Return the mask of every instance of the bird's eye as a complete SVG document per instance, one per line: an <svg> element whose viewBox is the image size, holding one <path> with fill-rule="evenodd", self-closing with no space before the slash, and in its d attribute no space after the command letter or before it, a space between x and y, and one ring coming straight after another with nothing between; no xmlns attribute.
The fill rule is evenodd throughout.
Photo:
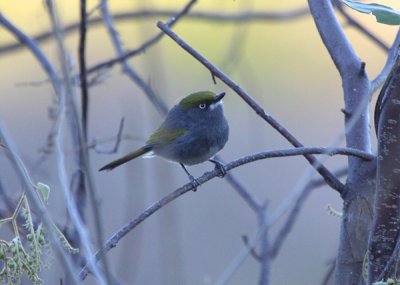
<svg viewBox="0 0 400 285"><path fill-rule="evenodd" d="M208 106L204 103L201 103L197 106L201 109L203 110Z"/></svg>

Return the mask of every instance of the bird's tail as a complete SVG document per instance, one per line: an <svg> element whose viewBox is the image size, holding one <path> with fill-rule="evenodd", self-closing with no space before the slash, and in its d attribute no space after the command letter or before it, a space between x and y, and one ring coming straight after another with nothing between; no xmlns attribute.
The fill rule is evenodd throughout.
<svg viewBox="0 0 400 285"><path fill-rule="evenodd" d="M143 146L143 147L122 157L116 160L115 160L99 169L99 171L107 170L111 170L125 163L142 155L152 150L152 147L150 146Z"/></svg>

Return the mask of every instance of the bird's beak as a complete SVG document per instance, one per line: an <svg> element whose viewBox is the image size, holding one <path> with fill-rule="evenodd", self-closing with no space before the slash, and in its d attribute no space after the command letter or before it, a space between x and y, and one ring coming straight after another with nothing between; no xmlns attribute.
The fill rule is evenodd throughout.
<svg viewBox="0 0 400 285"><path fill-rule="evenodd" d="M216 103L222 100L226 93L224 92L222 92L218 94L214 97L213 103Z"/></svg>

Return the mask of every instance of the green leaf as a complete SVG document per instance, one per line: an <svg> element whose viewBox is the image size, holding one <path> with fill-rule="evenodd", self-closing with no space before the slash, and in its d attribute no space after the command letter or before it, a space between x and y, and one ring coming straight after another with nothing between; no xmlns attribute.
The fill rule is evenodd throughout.
<svg viewBox="0 0 400 285"><path fill-rule="evenodd" d="M36 187L37 189L41 194L45 203L47 203L49 197L50 191L50 187L47 185L43 183L39 182L38 182Z"/></svg>
<svg viewBox="0 0 400 285"><path fill-rule="evenodd" d="M374 3L364 3L355 1L347 0L341 0L344 4L353 9L359 12L369 14L373 14L376 18L377 22L389 25L400 25L400 12L395 10L390 7Z"/></svg>

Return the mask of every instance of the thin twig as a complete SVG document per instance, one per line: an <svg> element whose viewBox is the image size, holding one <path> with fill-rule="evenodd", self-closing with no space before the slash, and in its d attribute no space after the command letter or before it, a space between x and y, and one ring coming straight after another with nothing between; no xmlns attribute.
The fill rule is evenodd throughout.
<svg viewBox="0 0 400 285"><path fill-rule="evenodd" d="M259 280L259 285L265 285L269 284L271 269L271 257L269 254L270 247L269 236L269 218L267 214L267 210L266 207L260 207L258 214L258 220L259 228L261 229L260 234L260 242L261 246L260 253L261 261L260 259L261 266L261 270Z"/></svg>
<svg viewBox="0 0 400 285"><path fill-rule="evenodd" d="M139 47L133 50L125 52L123 55L117 57L99 64L97 64L87 70L87 74L90 74L104 68L109 68L118 63L122 62L131 57L143 53L148 48L158 42L165 34L161 32L155 36L150 39L144 43ZM178 13L173 15L166 23L166 25L172 27L182 16L186 15L193 5L195 4L196 0L194 0L189 2L189 4L185 6L183 10Z"/></svg>
<svg viewBox="0 0 400 285"><path fill-rule="evenodd" d="M121 63L123 71L129 78L141 88L151 102L161 114L167 114L168 109L165 103L159 99L152 89L138 74L124 59ZM102 0L100 8L102 15L104 23L110 36L116 53L118 57L122 57L124 55L124 51L122 47L122 42L120 39L119 35L114 26L114 22L109 10L107 0Z"/></svg>
<svg viewBox="0 0 400 285"><path fill-rule="evenodd" d="M159 98L154 94L150 87L148 87L125 61L122 61L123 69L128 76L135 82L139 85L145 93L149 97L151 102L155 105L159 112L164 116L167 112L167 108L165 103ZM123 56L122 44L117 32L114 27L113 20L108 8L107 2L103 0L101 7L100 7L102 12L104 21L111 37L118 56ZM243 198L246 197L247 199L251 198L251 194L241 185L235 176L230 173L227 178L231 185L241 194ZM175 23L177 18L182 18L183 15L188 14L189 10L193 5L196 1L190 1L181 11L175 15ZM250 201L246 200L249 204L253 203L253 207L256 200ZM172 24L174 20L172 17L168 22Z"/></svg>
<svg viewBox="0 0 400 285"><path fill-rule="evenodd" d="M314 148L299 148L271 151L261 152L249 155L230 162L224 166L224 167L227 172L242 165L256 161L269 158L284 157L308 154L347 155L352 155L361 156L366 159L372 159L372 155L369 155L356 150L341 148L334 149ZM93 258L97 261L103 258L103 257L110 249L114 248L121 239L132 230L150 216L170 202L191 190L192 190L196 187L192 183L188 183L166 196L153 204L137 216L130 222L125 225L108 240L106 242L101 249L96 252ZM199 185L201 185L221 174L219 168L205 173L201 176L197 178ZM81 271L78 277L82 280L85 279L89 272L89 268L86 264Z"/></svg>
<svg viewBox="0 0 400 285"><path fill-rule="evenodd" d="M208 69L236 92L256 113L266 121L292 144L296 147L301 147L303 146L294 136L269 114L267 114L263 108L243 89L204 57L197 52L164 24L162 22L158 22L157 26L175 41L179 45L194 57ZM343 184L322 165L318 161L313 155L305 155L305 157L310 163L325 179L328 185L340 193L345 189Z"/></svg>
<svg viewBox="0 0 400 285"><path fill-rule="evenodd" d="M388 55L385 64L383 68L377 76L371 82L370 93L370 97L380 88L385 81L391 70L394 64L397 55L399 51L400 41L400 29L399 29L393 42L391 47L390 47Z"/></svg>
<svg viewBox="0 0 400 285"><path fill-rule="evenodd" d="M93 270L97 280L101 284L108 284L102 273L92 258L92 246L90 242L89 235L77 208L77 206L70 192L65 162L66 157L63 152L63 144L64 140L63 125L66 119L67 103L73 113L70 118L76 129L73 131L73 135L78 138L79 147L78 152L79 167L85 172L85 180L91 203L95 222L96 237L98 244L102 244L102 227L99 212L99 207L92 181L88 161L87 151L80 146L84 146L82 131L79 121L77 111L72 98L73 90L70 79L67 60L67 52L64 45L60 27L59 19L56 5L53 2L53 0L47 0L46 2L58 50L58 54L62 72L63 83L60 87L60 108L57 120L56 137L55 142L56 142L57 168L61 186L66 200L68 209L75 227L78 233L83 246L83 250L92 270ZM103 265L107 267L106 259L103 259ZM107 281L109 276L106 274ZM109 271L106 269L106 273Z"/></svg>
<svg viewBox="0 0 400 285"><path fill-rule="evenodd" d="M309 15L309 11L307 7L303 7L290 10L276 11L249 11L234 13L224 13L201 11L193 12L185 18L189 20L208 21L213 21L222 23L255 22L260 22L283 21L294 20ZM154 9L148 10L144 9L144 10L128 12L120 12L111 16L117 21L131 21L135 19L144 19L166 17L172 17L178 13L178 11L172 10L158 10ZM17 51L24 47L24 45L20 43L8 43L0 46L0 54L5 54ZM52 32L48 31L33 36L32 39L39 43L44 42L52 38ZM73 23L66 26L62 29L63 34L67 35L72 34L75 30L79 29L80 23ZM95 17L88 19L87 24L88 26L97 25L104 23L102 17Z"/></svg>
<svg viewBox="0 0 400 285"><path fill-rule="evenodd" d="M288 235L293 227L299 216L299 212L307 199L311 193L311 190L325 185L324 180L320 178L314 179L309 181L306 186L304 186L301 193L295 199L292 204L294 204L285 222L280 229L271 245L269 250L269 254L271 257L273 259L277 257L279 251L283 244L285 239ZM341 177L347 173L347 169L341 169L334 172L336 177Z"/></svg>
<svg viewBox="0 0 400 285"><path fill-rule="evenodd" d="M242 198L255 213L257 213L261 207L262 206L260 202L250 193L239 179L233 174L229 172L225 177L227 181ZM226 164L225 163L222 158L218 155L214 158L224 164Z"/></svg>
<svg viewBox="0 0 400 285"><path fill-rule="evenodd" d="M31 38L24 33L6 18L0 11L0 24L17 38L21 45L26 46L34 55L38 60L38 61L51 80L53 87L57 94L59 94L59 88L61 83L59 79L56 71L45 55L39 47L34 39Z"/></svg>
<svg viewBox="0 0 400 285"><path fill-rule="evenodd" d="M111 149L106 149L108 150L102 149L101 150L98 146L98 141L94 139L91 145L88 146L88 148L93 148L96 153L107 154L113 154L117 152L119 148L120 144L122 140L122 137L124 125L124 122L125 120L123 116L120 121L120 123L116 139L115 140L114 147Z"/></svg>
<svg viewBox="0 0 400 285"><path fill-rule="evenodd" d="M272 259L276 258L286 238L290 232L298 218L300 210L301 210L304 203L307 199L311 193L311 189L315 188L311 180L303 189L302 193L297 198L291 211L286 219L286 221L277 234L274 240L271 244L271 247L269 253Z"/></svg>
<svg viewBox="0 0 400 285"><path fill-rule="evenodd" d="M225 51L222 59L218 65L224 70L235 70L236 67L239 66L241 60L246 54L245 50L247 41L246 40L249 36L250 26L246 25L237 27L228 45L226 45L230 47L230 50L226 52ZM212 74L214 84L216 84L216 80Z"/></svg>
<svg viewBox="0 0 400 285"><path fill-rule="evenodd" d="M237 255L230 263L226 269L224 271L214 283L214 285L225 285L241 265L254 247L254 246L260 239L264 228L269 225L267 223L263 228L259 227L257 231L253 237L248 241L248 246L243 247Z"/></svg>
<svg viewBox="0 0 400 285"><path fill-rule="evenodd" d="M321 285L328 285L330 280L331 280L335 270L336 264L336 259L334 258L328 265L328 270L325 275L323 281L322 280Z"/></svg>
<svg viewBox="0 0 400 285"><path fill-rule="evenodd" d="M311 187L318 187L326 185L325 181L320 177L314 180L309 181L314 169L310 166L305 172L302 177L296 184L291 194L289 194L286 198L274 211L269 217L268 222L264 227L270 227L274 225L288 210L291 205L296 205L306 189L308 184ZM253 236L248 242L248 246L242 248L232 261L230 263L220 276L215 283L215 285L225 285L228 281L238 269L239 267L250 253L251 249L255 248L261 237L264 229L259 227L256 232ZM343 174L342 171L336 171L335 174L339 177Z"/></svg>
<svg viewBox="0 0 400 285"><path fill-rule="evenodd" d="M302 147L302 144L287 130L277 121L270 115L266 113L264 109L243 89L215 66L180 38L165 25L161 22L158 22L157 26L169 36L178 44L212 72L211 73L219 78L236 92L251 108L296 147ZM320 165L316 159L312 156L307 155L306 158L326 180L329 185L334 189L340 192L344 189L344 185L331 174L324 166Z"/></svg>
<svg viewBox="0 0 400 285"><path fill-rule="evenodd" d="M13 24L0 12L0 24L5 28L13 35L17 38L20 44L26 46L32 53L44 70L49 78L53 88L57 96L60 96L61 80L57 74L56 70L43 52L39 47L35 40L34 40L27 35L21 30ZM43 148L45 153L43 156L44 157L54 145L54 139L56 131L54 123L47 137L47 145ZM41 158L40 161L44 159Z"/></svg>
<svg viewBox="0 0 400 285"><path fill-rule="evenodd" d="M55 247L56 252L60 258L61 262L69 276L72 278L73 284L80 284L75 274L76 266L73 264L57 234L53 229L54 222L46 209L39 199L27 174L25 168L22 164L20 157L16 148L13 143L9 134L5 127L0 122L0 140L3 145L7 148L7 154L25 190L29 200L32 204L38 216L43 223L46 227L50 239L52 243Z"/></svg>
<svg viewBox="0 0 400 285"><path fill-rule="evenodd" d="M167 108L164 102L154 94L150 88L148 87L143 88L143 85L140 79L130 66L128 65L126 61L122 62L124 72L134 81L140 86L150 99L150 100L156 107L161 114L165 115L167 112ZM105 24L112 39L113 44L118 56L123 56L122 44L117 32L114 27L113 20L108 8L107 1L103 1L101 8ZM229 173L227 176L228 181L238 192L253 209L254 211L257 203L250 193L239 181L233 174ZM184 13L180 12L175 18L179 16L181 19L183 15L188 13L190 9L196 1L190 1L183 9ZM167 22L172 23L173 19L171 19ZM221 160L221 157L216 159Z"/></svg>
<svg viewBox="0 0 400 285"><path fill-rule="evenodd" d="M61 81L52 65L44 54L37 45L36 43L10 22L0 13L0 21L4 27L6 27L14 36L18 38L20 42L24 44L30 49L41 65L50 78L54 89L59 99L61 106L64 99L65 101L65 92L62 81ZM72 270L68 264L67 268L73 277L71 278L76 278L75 274L72 274ZM57 128L53 131L56 133L60 130ZM65 191L69 194L69 188ZM68 71L64 72L68 74ZM75 279L71 281L76 281Z"/></svg>
<svg viewBox="0 0 400 285"><path fill-rule="evenodd" d="M80 34L78 54L79 58L79 62L80 80L81 88L82 118L82 130L83 134L84 142L87 142L87 135L88 113L89 101L88 86L86 72L86 43L87 25L86 4L86 0L80 0Z"/></svg>
<svg viewBox="0 0 400 285"><path fill-rule="evenodd" d="M336 155L344 155L356 157L360 158L364 160L369 161L376 157L372 154L361 151L356 149L348 148L333 148L311 147L299 147L297 148L287 149L262 152L247 156L249 162L256 160L267 158L285 157L292 156L296 156L308 154L318 154L331 156Z"/></svg>
<svg viewBox="0 0 400 285"><path fill-rule="evenodd" d="M0 180L0 197L2 197L2 201L3 201L5 205L4 206L6 207L7 211L12 211L15 207L15 203L11 200L10 195L7 194L2 182L1 183L1 178ZM1 151L1 147L0 149ZM6 211L5 209L4 211Z"/></svg>
<svg viewBox="0 0 400 285"><path fill-rule="evenodd" d="M244 235L243 234L242 239L244 244L248 249L250 253L254 259L260 262L261 260L261 256L256 252L255 248L250 246L249 243L249 241L248 236Z"/></svg>

